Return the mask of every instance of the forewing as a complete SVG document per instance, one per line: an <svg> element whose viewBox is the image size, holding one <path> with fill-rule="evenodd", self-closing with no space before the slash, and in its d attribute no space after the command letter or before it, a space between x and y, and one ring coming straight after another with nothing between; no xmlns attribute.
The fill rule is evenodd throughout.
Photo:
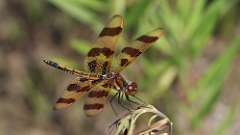
<svg viewBox="0 0 240 135"><path fill-rule="evenodd" d="M107 100L107 98L111 89L111 83L107 82L109 83L106 83L102 85L98 85L91 90L88 94L87 99L86 98L85 103L83 107L84 110L86 115L88 116L92 116L96 115L101 112L102 112Z"/></svg>
<svg viewBox="0 0 240 135"><path fill-rule="evenodd" d="M61 109L69 107L72 104L82 96L86 93L97 84L95 80L95 82L86 78L82 77L78 77L72 81L67 87L63 94L57 101L54 107L54 109Z"/></svg>
<svg viewBox="0 0 240 135"><path fill-rule="evenodd" d="M105 74L110 71L113 55L115 48L115 46L119 37L119 36L122 32L123 28L123 19L121 16L117 15L110 20L110 21L103 29L99 35L96 41L96 46L89 51L86 58L86 65L89 72L94 73Z"/></svg>
<svg viewBox="0 0 240 135"><path fill-rule="evenodd" d="M159 28L137 38L134 42L127 46L122 49L119 55L118 60L118 64L115 70L115 71L119 72L123 70L126 67L141 54L147 49L161 37L164 33L163 34L163 29Z"/></svg>

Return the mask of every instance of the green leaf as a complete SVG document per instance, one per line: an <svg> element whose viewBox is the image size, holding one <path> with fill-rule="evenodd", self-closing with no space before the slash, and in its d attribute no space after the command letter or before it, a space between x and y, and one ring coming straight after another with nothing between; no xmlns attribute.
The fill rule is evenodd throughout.
<svg viewBox="0 0 240 135"><path fill-rule="evenodd" d="M87 7L97 11L105 11L106 9L107 8L103 8L107 5L106 2L107 1L101 0L71 0L69 1L73 1L77 4L82 6L83 7Z"/></svg>
<svg viewBox="0 0 240 135"><path fill-rule="evenodd" d="M162 65L165 66L160 68L166 68L164 72L163 71L161 75L157 74L155 74L155 76L158 75L158 78L152 78L153 80L149 83L148 83L147 87L147 91L144 92L144 95L142 95L149 103L153 103L162 96L163 96L166 91L170 89L169 88L175 79L177 75L177 71L176 67L175 67L171 65ZM148 80L143 80L143 83L147 81ZM151 92L148 91L151 90ZM146 92L148 93L145 93Z"/></svg>
<svg viewBox="0 0 240 135"><path fill-rule="evenodd" d="M198 102L202 101L200 109L196 109L195 108L196 112L192 119L192 124L193 128L194 128L198 127L203 119L213 108L218 99L219 96L221 92L221 87L227 75L230 70L231 64L235 57L238 53L240 48L240 38L236 38L231 44L230 46L223 55L219 57L217 61L213 63L202 79L199 82L196 89L190 91L190 102Z"/></svg>
<svg viewBox="0 0 240 135"><path fill-rule="evenodd" d="M137 0L135 4L132 4L135 6L132 6L127 9L129 11L125 12L127 13L126 16L126 30L128 31L130 27L131 29L133 26L134 25L138 26L139 22L140 24L139 19L144 15L142 14L146 12L145 11L148 6L153 0L139 0L138 2Z"/></svg>
<svg viewBox="0 0 240 135"><path fill-rule="evenodd" d="M187 19L188 21L189 14L191 13L190 10L191 12L192 2L193 4L192 0L177 0L177 6L176 8L179 18L181 18L181 20L185 22Z"/></svg>
<svg viewBox="0 0 240 135"><path fill-rule="evenodd" d="M81 40L78 40L74 39L76 40L71 40L71 43L70 44L72 48L76 51L81 54L87 54L87 53L90 49L93 44L89 42Z"/></svg>
<svg viewBox="0 0 240 135"><path fill-rule="evenodd" d="M94 12L81 5L76 4L76 1L72 0L49 0L49 2L55 5L61 9L65 12L69 14L73 17L80 21L81 21L87 24L90 24L91 28L96 31L98 29L101 27L101 20L99 16Z"/></svg>
<svg viewBox="0 0 240 135"><path fill-rule="evenodd" d="M124 0L112 0L111 6L112 10L112 11L111 15L114 16L112 15L118 14L123 15L124 12L126 7L126 1Z"/></svg>
<svg viewBox="0 0 240 135"><path fill-rule="evenodd" d="M189 39L190 39L192 35L193 35L196 30L197 26L198 28L201 22L201 19L204 18L204 12L203 10L206 3L206 0L197 0L199 1L195 1L193 6L192 8L193 10L191 11L185 26L184 33L188 40Z"/></svg>
<svg viewBox="0 0 240 135"><path fill-rule="evenodd" d="M207 42L210 38L216 25L218 18L223 15L223 13L227 11L228 9L234 5L235 1L221 0L217 0L219 1L214 1L208 8L206 13L201 19L201 21L196 29L195 33L190 37L190 41L189 41L192 48L192 50L193 56L197 56L201 53Z"/></svg>
<svg viewBox="0 0 240 135"><path fill-rule="evenodd" d="M239 113L239 110L237 110L237 105L232 105L234 106L231 106L224 119L214 131L213 135L227 135L227 130L228 132L229 128L231 128L236 120Z"/></svg>

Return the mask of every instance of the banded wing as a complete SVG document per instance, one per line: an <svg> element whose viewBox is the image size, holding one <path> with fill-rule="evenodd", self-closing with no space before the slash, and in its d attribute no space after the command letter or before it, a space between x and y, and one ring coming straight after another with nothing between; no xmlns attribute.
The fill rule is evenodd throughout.
<svg viewBox="0 0 240 135"><path fill-rule="evenodd" d="M120 72L121 71L126 67L141 54L146 50L154 43L164 34L162 29L160 28L159 28L139 37L130 45L123 48L119 55L118 60L118 64L115 70L116 72Z"/></svg>
<svg viewBox="0 0 240 135"><path fill-rule="evenodd" d="M89 78L83 77L78 77L72 81L67 87L63 94L57 101L54 107L54 109L62 109L68 107L72 104L82 96L86 93L92 88L99 83L101 84L100 81L96 80L89 80Z"/></svg>
<svg viewBox="0 0 240 135"><path fill-rule="evenodd" d="M89 116L93 116L103 111L105 105L107 100L107 98L111 89L112 85L112 83L108 82L104 84L100 84L95 87L89 92L84 104L83 108L85 112L86 115Z"/></svg>
<svg viewBox="0 0 240 135"><path fill-rule="evenodd" d="M96 41L96 47L93 48L88 52L86 60L86 65L89 72L94 73L105 74L109 72L111 67L111 62L117 41L123 29L123 19L121 16L117 15L115 15L110 21L103 29L99 35L99 36Z"/></svg>
<svg viewBox="0 0 240 135"><path fill-rule="evenodd" d="M117 41L123 29L123 19L120 15L115 15L110 21L103 29L99 35L99 36L96 41L96 47L92 48L88 53L86 60L88 70L92 73L97 74L105 74L109 72L111 67L113 55ZM105 83L99 84L92 89L91 90L88 94L86 101L83 107L84 110L87 116L92 116L97 114L102 111L106 103L109 92L111 88L111 87L108 81L107 83Z"/></svg>

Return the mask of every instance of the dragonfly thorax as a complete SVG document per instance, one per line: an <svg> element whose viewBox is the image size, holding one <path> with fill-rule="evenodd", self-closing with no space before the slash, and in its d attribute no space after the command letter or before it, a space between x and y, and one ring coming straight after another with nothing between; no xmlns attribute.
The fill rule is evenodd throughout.
<svg viewBox="0 0 240 135"><path fill-rule="evenodd" d="M137 91L137 83L135 82L129 81L126 88L126 93L129 95L135 95Z"/></svg>
<svg viewBox="0 0 240 135"><path fill-rule="evenodd" d="M135 95L137 91L137 83L135 82L130 81L125 79L120 73L115 72L111 72L105 75L107 76L104 76L108 79L109 79L113 80L114 84L114 88L118 90L120 90L124 92L129 95Z"/></svg>

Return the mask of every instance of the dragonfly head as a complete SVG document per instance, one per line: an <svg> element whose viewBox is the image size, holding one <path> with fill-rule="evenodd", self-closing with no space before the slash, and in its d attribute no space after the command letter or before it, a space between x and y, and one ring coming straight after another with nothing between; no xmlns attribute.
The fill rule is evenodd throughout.
<svg viewBox="0 0 240 135"><path fill-rule="evenodd" d="M126 93L129 95L135 95L137 91L137 83L135 82L129 81L126 87Z"/></svg>

